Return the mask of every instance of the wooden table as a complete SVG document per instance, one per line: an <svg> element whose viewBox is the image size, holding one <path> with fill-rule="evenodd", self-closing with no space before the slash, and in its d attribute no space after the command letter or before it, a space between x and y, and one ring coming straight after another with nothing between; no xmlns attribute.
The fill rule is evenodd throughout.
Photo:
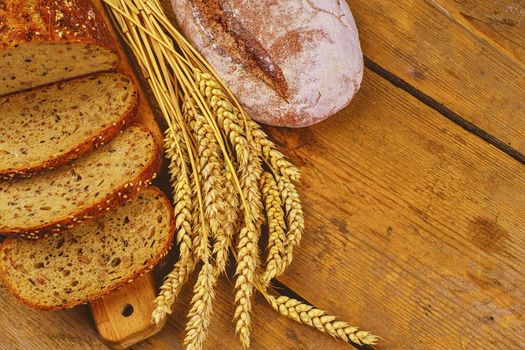
<svg viewBox="0 0 525 350"><path fill-rule="evenodd" d="M303 178L300 189L305 209L307 227L302 244L289 271L279 281L283 293L295 293L307 300L383 337L378 349L524 349L525 341L525 0L351 0L351 6L359 28L366 61L364 83L354 102L341 113L314 127L299 130L267 129L291 160L301 167ZM0 287L0 349L106 349L97 336L87 307L67 311L46 313L30 310L18 304ZM349 346L278 316L258 296L254 310L252 349L352 349ZM213 318L207 349L241 349L232 327L232 278L220 281ZM188 287L162 333L133 348L137 350L183 349L181 342L190 293Z"/></svg>

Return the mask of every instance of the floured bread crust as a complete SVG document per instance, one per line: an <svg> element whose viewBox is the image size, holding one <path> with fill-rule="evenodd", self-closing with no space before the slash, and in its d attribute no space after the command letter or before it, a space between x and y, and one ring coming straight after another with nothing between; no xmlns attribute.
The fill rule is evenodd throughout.
<svg viewBox="0 0 525 350"><path fill-rule="evenodd" d="M172 0L177 20L184 33L227 83L252 118L262 123L279 126L300 127L311 125L321 121L345 107L349 103L361 84L363 72L363 59L355 23L347 3L340 0L264 0L260 1L238 0Z"/></svg>

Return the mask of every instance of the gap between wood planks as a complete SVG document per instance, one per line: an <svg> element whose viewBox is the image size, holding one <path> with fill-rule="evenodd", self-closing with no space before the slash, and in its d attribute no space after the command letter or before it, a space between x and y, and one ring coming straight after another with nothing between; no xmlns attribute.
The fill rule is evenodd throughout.
<svg viewBox="0 0 525 350"><path fill-rule="evenodd" d="M433 98L410 84L396 75L390 72L369 58L364 56L365 67L382 77L396 87L401 89L408 93L429 107L435 110L442 115L467 131L475 135L519 162L525 165L525 156L513 148L508 144L500 140L486 131L461 116ZM279 293L296 299L314 306L317 306L299 294L294 290L276 279L273 279L272 284ZM367 346L360 346L356 344L348 343L357 349L364 350L370 350L374 348Z"/></svg>
<svg viewBox="0 0 525 350"><path fill-rule="evenodd" d="M385 79L395 86L403 90L413 96L426 105L435 110L448 119L457 124L467 131L475 135L503 152L519 162L525 165L525 155L520 153L509 145L461 116L433 98L410 84L396 75L387 70L366 56L364 57L365 67L367 68Z"/></svg>
<svg viewBox="0 0 525 350"><path fill-rule="evenodd" d="M469 132L477 136L486 142L492 145L521 163L525 165L525 156L521 154L505 143L500 140L448 108L433 98L419 90L396 75L385 69L367 57L365 57L365 66L372 71L395 86L403 90L416 98L424 104L435 110L445 117ZM277 280L273 280L272 285L281 293L289 297L295 298L306 303L316 306L316 303L312 303L291 288ZM356 349L368 350L373 348L367 347L361 347L356 344L348 343ZM142 80L142 86L146 86ZM327 311L332 312L335 310L328 310ZM289 319L288 322L294 322ZM136 62L132 59L133 64ZM138 71L136 66L133 67ZM139 74L140 79L143 77Z"/></svg>
<svg viewBox="0 0 525 350"><path fill-rule="evenodd" d="M140 84L147 91L147 99L154 111L155 118L157 122L162 129L165 129L165 122L160 116L158 109L156 100L152 97L150 89L143 76L134 56L128 51L126 44L120 35L118 35L119 44L124 48L125 55L126 54ZM280 294L299 300L315 307L317 307L315 304L310 302L290 288L276 279L272 280L272 284ZM164 193L172 193L170 182L168 177L159 176L158 178L154 180L154 185L160 187ZM372 350L373 348L367 345L361 346L350 341L348 344L359 350ZM167 167L167 163L163 162L162 168L159 172L159 174L168 174ZM118 28L113 22L114 30ZM178 256L178 248L177 252L174 256ZM292 320L287 320L290 322L296 322ZM304 327L310 327L306 325L301 325ZM324 334L322 335L330 337L329 335Z"/></svg>
<svg viewBox="0 0 525 350"><path fill-rule="evenodd" d="M272 285L276 291L288 297L296 299L304 303L317 307L315 303L310 302L292 289L276 279L272 279ZM374 349L373 347L366 345L361 346L355 343L349 342L348 344L359 350L370 350ZM330 335L323 334L323 336L328 336ZM358 327L360 325L354 325ZM292 322L296 322L291 320L290 320ZM303 325L307 327L309 326Z"/></svg>

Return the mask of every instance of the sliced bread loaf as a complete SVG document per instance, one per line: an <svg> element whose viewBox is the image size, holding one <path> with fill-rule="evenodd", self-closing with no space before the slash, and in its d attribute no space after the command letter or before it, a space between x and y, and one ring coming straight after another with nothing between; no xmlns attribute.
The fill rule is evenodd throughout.
<svg viewBox="0 0 525 350"><path fill-rule="evenodd" d="M50 171L27 178L21 178L0 181L0 234L10 235L15 234L30 238L42 238L61 231L118 206L136 194L140 188L145 186L158 170L160 165L161 155L151 133L142 126L134 125L127 129L108 144L97 149L84 157Z"/></svg>
<svg viewBox="0 0 525 350"><path fill-rule="evenodd" d="M7 288L20 300L32 307L49 310L69 308L97 298L135 279L152 268L168 251L171 245L174 229L173 211L169 202L159 189L147 188L139 193L134 200L104 216L69 230L57 237L51 237L38 241L7 239L0 247L0 274Z"/></svg>
<svg viewBox="0 0 525 350"><path fill-rule="evenodd" d="M137 92L133 80L126 75L115 73L101 73L54 84L0 98L0 177L6 178L18 175L27 175L63 164L84 154L114 138L125 124L129 124L133 117L137 103Z"/></svg>
<svg viewBox="0 0 525 350"><path fill-rule="evenodd" d="M118 62L118 56L115 50L115 43L102 16L95 3L90 0L1 0L0 5L0 95L7 94L45 84L104 70L115 68Z"/></svg>

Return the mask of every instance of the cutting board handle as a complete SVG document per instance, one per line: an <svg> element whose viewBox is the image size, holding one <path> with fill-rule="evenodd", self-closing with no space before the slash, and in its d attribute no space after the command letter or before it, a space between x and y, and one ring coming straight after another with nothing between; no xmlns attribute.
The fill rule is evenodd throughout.
<svg viewBox="0 0 525 350"><path fill-rule="evenodd" d="M95 301L91 302L90 306L97 329L102 339L113 349L125 349L158 333L163 327L165 322L157 326L157 325L151 322L151 315L154 306L153 302L156 296L155 288L151 274L149 272L139 279L116 291Z"/></svg>

